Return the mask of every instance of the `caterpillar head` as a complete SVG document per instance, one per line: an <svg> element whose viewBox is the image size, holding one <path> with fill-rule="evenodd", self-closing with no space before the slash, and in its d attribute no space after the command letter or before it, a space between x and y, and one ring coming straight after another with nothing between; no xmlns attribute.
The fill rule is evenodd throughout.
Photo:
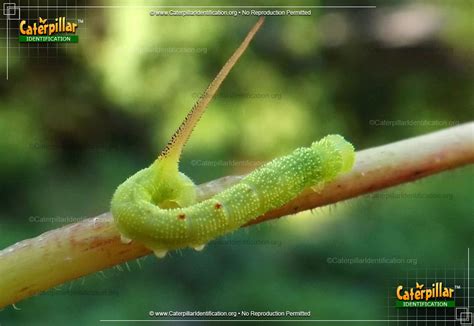
<svg viewBox="0 0 474 326"><path fill-rule="evenodd" d="M342 164L340 172L347 172L351 170L354 164L355 158L355 150L352 144L344 139L341 135L332 134L325 137L325 139L332 144L332 147L340 154Z"/></svg>
<svg viewBox="0 0 474 326"><path fill-rule="evenodd" d="M325 137L319 141L313 143L312 146L313 150L320 156L323 168L323 176L325 180L331 180L340 173L350 171L355 162L355 155L354 148L351 143L347 142L342 136L333 134Z"/></svg>

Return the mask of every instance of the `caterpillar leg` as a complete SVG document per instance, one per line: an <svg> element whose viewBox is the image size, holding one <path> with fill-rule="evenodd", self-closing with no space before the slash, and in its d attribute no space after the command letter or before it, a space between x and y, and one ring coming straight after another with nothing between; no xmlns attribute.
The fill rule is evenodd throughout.
<svg viewBox="0 0 474 326"><path fill-rule="evenodd" d="M194 250L198 251L202 251L205 247L207 245L203 244L201 245L196 246L195 245Z"/></svg>
<svg viewBox="0 0 474 326"><path fill-rule="evenodd" d="M124 244L128 244L132 242L132 239L128 238L121 234L120 237L121 242Z"/></svg>
<svg viewBox="0 0 474 326"><path fill-rule="evenodd" d="M160 259L164 258L166 256L167 252L166 250L154 250L154 253L157 258Z"/></svg>

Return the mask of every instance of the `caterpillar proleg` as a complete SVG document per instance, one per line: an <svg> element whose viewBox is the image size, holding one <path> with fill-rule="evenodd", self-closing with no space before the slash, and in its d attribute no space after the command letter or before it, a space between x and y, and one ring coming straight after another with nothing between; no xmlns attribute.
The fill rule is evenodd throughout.
<svg viewBox="0 0 474 326"><path fill-rule="evenodd" d="M148 167L136 173L119 186L112 198L111 207L112 215L125 243L135 239L154 251L157 257L164 257L169 250L188 247L201 251L209 241L234 230L271 209L278 208L294 198L306 188L322 184L351 169L354 162L354 147L340 135L329 135L307 147L299 148L290 154L273 160L257 169L244 178L237 184L202 202L196 202L196 187L192 181L178 170L179 159L183 148L193 129L222 82L249 44L265 19L261 17L188 114L158 158Z"/></svg>

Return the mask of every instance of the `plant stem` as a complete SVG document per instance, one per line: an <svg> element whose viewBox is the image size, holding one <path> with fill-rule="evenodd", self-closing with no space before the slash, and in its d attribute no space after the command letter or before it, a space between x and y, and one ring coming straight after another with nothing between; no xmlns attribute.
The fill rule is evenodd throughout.
<svg viewBox="0 0 474 326"><path fill-rule="evenodd" d="M110 212L53 230L31 239L24 240L0 251L0 307L17 302L61 283L149 254L150 251L138 243L122 244ZM474 163L474 123L469 123L429 134L357 152L355 166L351 172L340 177L320 190L316 191L309 189L281 208L270 211L247 224L250 225L322 206L428 176L439 172ZM199 200L208 198L239 181L243 176L222 178L199 186Z"/></svg>

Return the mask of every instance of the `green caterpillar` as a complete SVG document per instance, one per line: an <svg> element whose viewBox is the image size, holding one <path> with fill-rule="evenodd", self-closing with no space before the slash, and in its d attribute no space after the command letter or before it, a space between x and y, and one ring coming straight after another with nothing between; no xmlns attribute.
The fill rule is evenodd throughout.
<svg viewBox="0 0 474 326"><path fill-rule="evenodd" d="M212 239L232 231L270 210L281 206L294 198L306 188L322 184L351 169L354 162L354 147L338 135L330 135L306 148L298 148L292 154L278 158L262 166L244 178L237 184L207 200L197 203L196 196L196 187L192 181L177 169L182 150L193 129L222 82L244 51L264 21L261 17L188 114L163 151L151 166L136 173L118 187L112 199L111 210L117 226L122 236L122 241L127 243L133 239L152 249L157 257L163 258L169 250L188 247L200 250Z"/></svg>

